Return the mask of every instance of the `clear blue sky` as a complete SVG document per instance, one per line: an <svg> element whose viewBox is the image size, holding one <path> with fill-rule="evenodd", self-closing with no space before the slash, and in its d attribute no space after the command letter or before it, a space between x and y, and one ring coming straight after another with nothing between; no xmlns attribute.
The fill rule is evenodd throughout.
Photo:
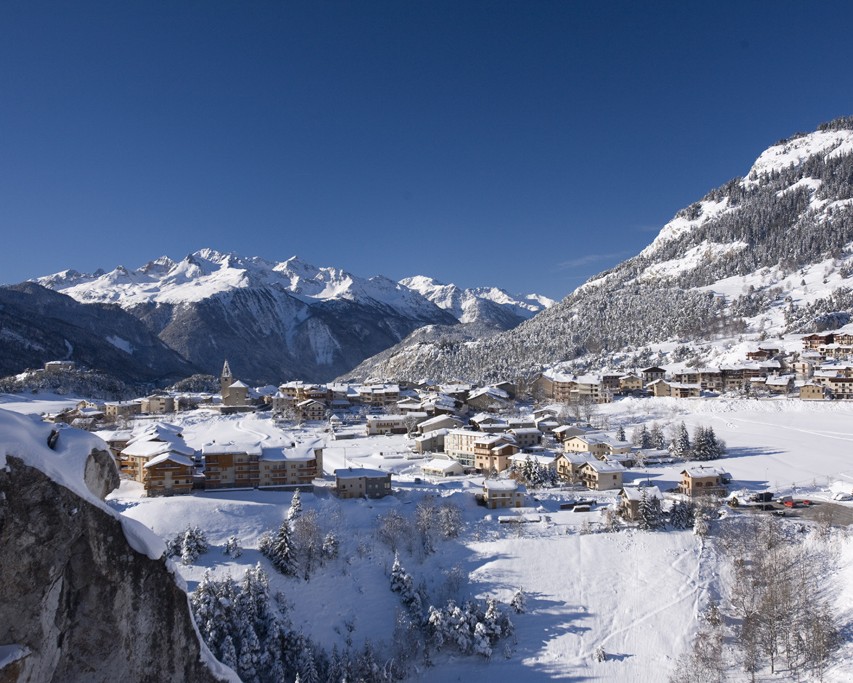
<svg viewBox="0 0 853 683"><path fill-rule="evenodd" d="M744 175L759 152L780 138L853 111L853 2L549 2L545 1L233 2L200 1L56 2L5 0L0 5L0 227L4 240L0 281L10 283L68 268L136 267L164 253L178 259L204 246L282 261L293 254L317 265L336 265L363 276L424 274L464 286L495 284L513 291L537 291L559 299L588 277L641 250L673 213L734 176Z"/></svg>

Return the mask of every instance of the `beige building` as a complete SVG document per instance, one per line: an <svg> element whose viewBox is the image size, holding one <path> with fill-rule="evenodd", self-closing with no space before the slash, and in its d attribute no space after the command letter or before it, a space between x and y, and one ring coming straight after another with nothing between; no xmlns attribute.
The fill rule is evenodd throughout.
<svg viewBox="0 0 853 683"><path fill-rule="evenodd" d="M616 463L603 462L596 460L592 460L581 465L579 470L581 482L590 489L595 490L604 490L621 489L623 486L623 477L625 470L623 466Z"/></svg>
<svg viewBox="0 0 853 683"><path fill-rule="evenodd" d="M149 396L140 400L142 413L155 414L163 414L175 412L175 402L173 397L166 395L158 395Z"/></svg>
<svg viewBox="0 0 853 683"><path fill-rule="evenodd" d="M801 386L799 390L799 397L803 400L825 400L827 397L827 391L825 387L815 383L808 383Z"/></svg>
<svg viewBox="0 0 853 683"><path fill-rule="evenodd" d="M483 489L483 500L486 506L491 509L502 508L519 507L523 506L526 493L526 488L514 480L510 479L485 479Z"/></svg>
<svg viewBox="0 0 853 683"><path fill-rule="evenodd" d="M682 479L679 485L679 492L689 496L715 495L720 496L725 494L727 485L731 478L727 472L715 467L694 466L686 469L681 472Z"/></svg>
<svg viewBox="0 0 853 683"><path fill-rule="evenodd" d="M639 509L643 494L645 493L647 499L655 499L662 501L663 497L658 486L649 486L644 488L621 488L619 495L619 507L624 518L635 522L639 517Z"/></svg>
<svg viewBox="0 0 853 683"><path fill-rule="evenodd" d="M142 404L138 401L128 401L126 402L108 402L104 404L104 413L107 418L128 418L142 413Z"/></svg>

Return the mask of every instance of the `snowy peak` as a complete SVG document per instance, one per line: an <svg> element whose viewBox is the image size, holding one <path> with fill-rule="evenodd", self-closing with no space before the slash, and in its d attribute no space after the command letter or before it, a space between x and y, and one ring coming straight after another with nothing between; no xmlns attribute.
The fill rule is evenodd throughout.
<svg viewBox="0 0 853 683"><path fill-rule="evenodd" d="M770 147L759 156L747 175L746 183L756 183L764 175L800 167L808 158L817 157L824 159L840 157L853 153L853 130L841 129L819 130L812 133L795 136Z"/></svg>
<svg viewBox="0 0 853 683"><path fill-rule="evenodd" d="M482 323L507 329L511 328L554 304L554 300L535 294L513 296L502 289L494 287L484 287L469 289L463 289L453 284L444 284L432 278L424 276L415 276L399 281L406 287L417 292L440 308L446 310L463 323Z"/></svg>

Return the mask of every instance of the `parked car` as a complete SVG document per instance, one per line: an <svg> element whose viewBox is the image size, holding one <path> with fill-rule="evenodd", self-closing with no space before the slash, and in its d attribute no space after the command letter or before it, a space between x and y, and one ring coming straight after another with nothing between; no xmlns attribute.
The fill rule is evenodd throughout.
<svg viewBox="0 0 853 683"><path fill-rule="evenodd" d="M837 492L832 496L832 500L837 501L848 501L853 500L853 496L849 493L841 492Z"/></svg>

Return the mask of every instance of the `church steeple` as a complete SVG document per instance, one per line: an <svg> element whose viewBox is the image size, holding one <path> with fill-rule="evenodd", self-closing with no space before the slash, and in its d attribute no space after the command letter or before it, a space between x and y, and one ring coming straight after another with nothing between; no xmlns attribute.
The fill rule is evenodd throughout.
<svg viewBox="0 0 853 683"><path fill-rule="evenodd" d="M227 359L225 360L220 380L220 389L223 397L227 395L228 389L234 381Z"/></svg>

